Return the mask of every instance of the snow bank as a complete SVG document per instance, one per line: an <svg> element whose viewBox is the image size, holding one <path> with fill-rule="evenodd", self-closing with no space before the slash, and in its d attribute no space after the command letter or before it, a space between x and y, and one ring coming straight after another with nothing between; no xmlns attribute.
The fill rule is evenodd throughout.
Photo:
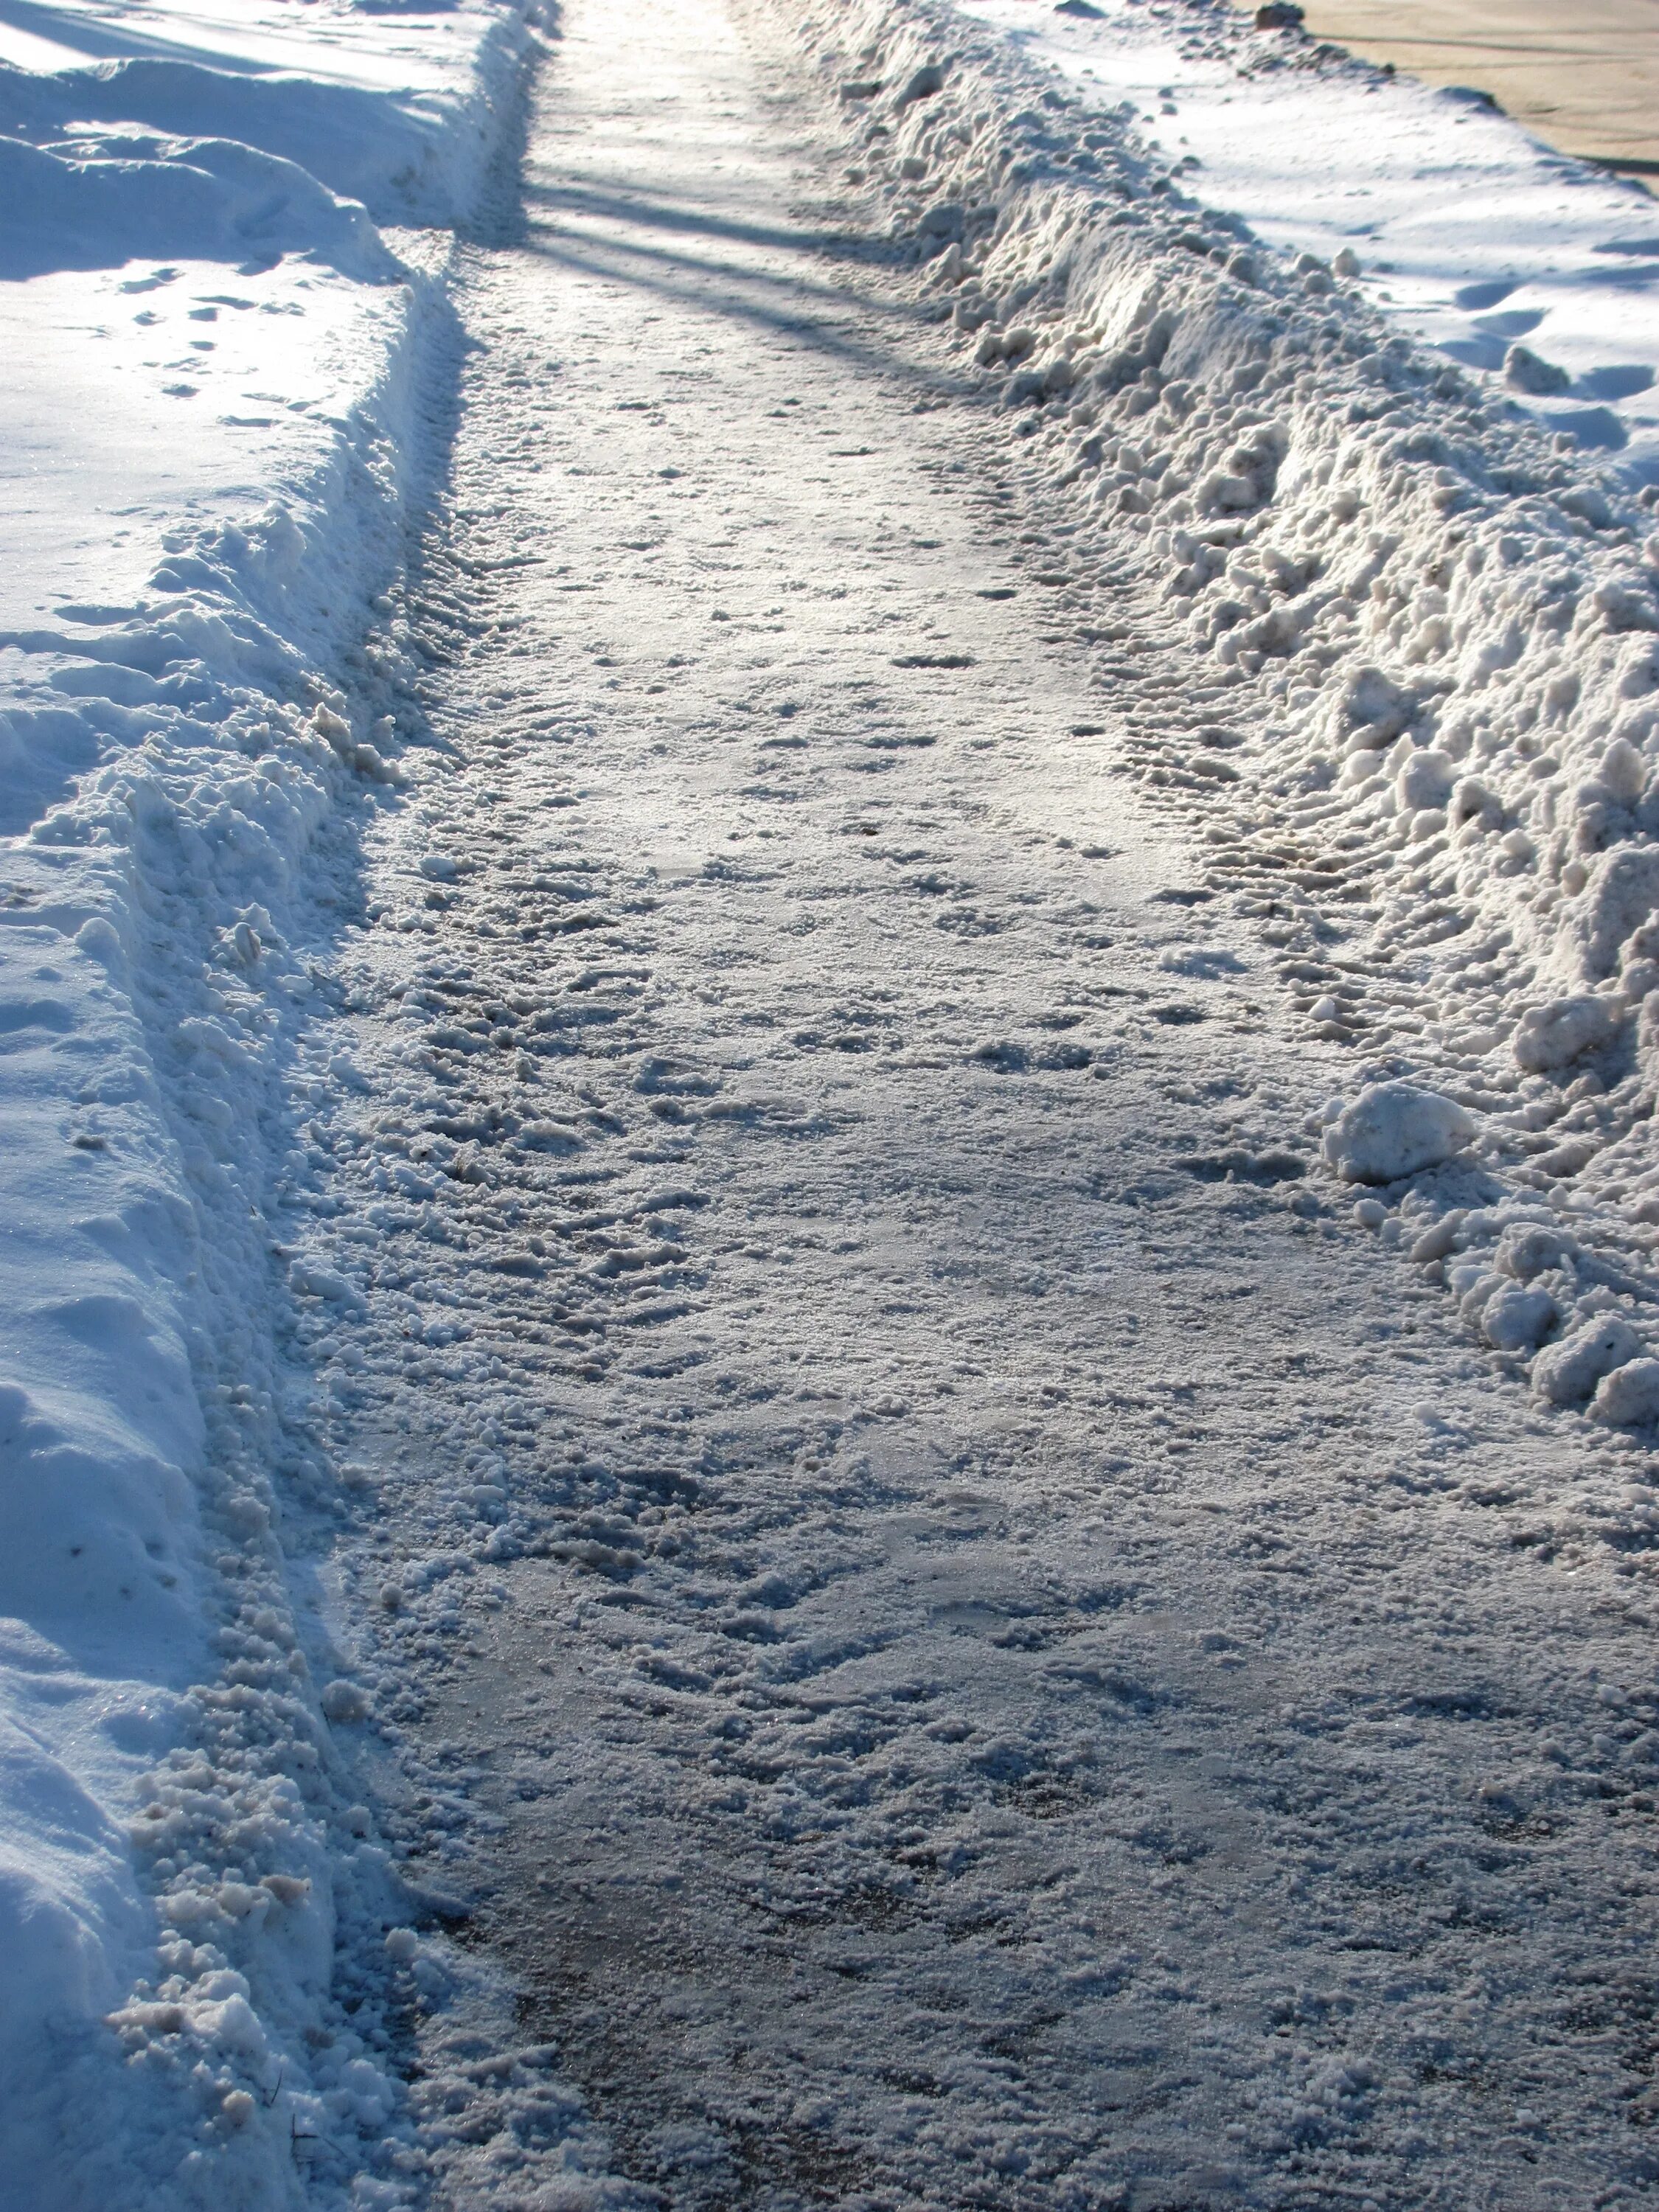
<svg viewBox="0 0 1659 2212"><path fill-rule="evenodd" d="M459 10L441 32L447 85L405 99L393 81L343 105L337 50L319 40L316 83L169 63L0 77L0 313L9 357L0 483L0 1087L9 1133L0 1181L0 2075L8 2203L52 2209L404 2203L421 2159L387 2071L398 1962L375 1964L384 1924L409 1909L351 1795L336 1740L365 1717L324 1694L331 1655L301 1644L281 1541L282 1500L314 1496L307 1408L283 1401L275 1354L288 1293L260 1206L278 1134L286 1041L316 985L283 929L307 849L335 818L397 779L392 732L365 720L376 682L411 665L390 601L425 448L423 380L452 344L441 240L381 236L361 198L396 221L470 212L510 104L527 29L520 9ZM422 27L404 17L372 27L383 48L415 50Z"/></svg>
<svg viewBox="0 0 1659 2212"><path fill-rule="evenodd" d="M1207 879L1257 918L1310 1037L1346 1061L1330 1121L1373 1085L1404 1080L1437 1097L1472 1142L1407 1192L1394 1242L1457 1200L1461 1225L1431 1264L1494 1278L1458 1292L1476 1326L1497 1287L1490 1256L1510 1224L1563 1217L1573 1225L1550 1303L1492 1316L1516 1357L1614 1302L1645 1343L1654 1332L1644 1270L1659 1230L1659 1155L1651 1123L1659 1071L1659 556L1650 489L1523 410L1502 386L1414 349L1360 289L1352 256L1280 255L1235 213L1201 205L1185 155L1173 165L1137 134L1136 110L1057 75L963 11L927 0L864 0L781 17L845 119L849 176L915 245L922 293L1000 404L1078 593L1164 641L1180 681L1098 650L1101 682L1121 730L1120 763L1189 816L1211 857ZM1240 80L1285 67L1355 73L1371 88L1375 143L1386 147L1397 87L1296 32L1254 33L1207 0L1160 0L1136 14L1190 58L1225 53Z"/></svg>
<svg viewBox="0 0 1659 2212"><path fill-rule="evenodd" d="M1635 483L1659 476L1659 227L1650 199L1627 183L1571 161L1514 125L1482 94L1395 79L1309 39L1253 37L1248 15L1146 6L1143 0L1103 0L1085 15L1020 0L963 0L963 12L1062 74L1073 91L1097 108L1127 107L1142 143L1207 205L1238 215L1273 247L1342 265L1394 329L1425 342L1549 426L1619 456L1618 467Z"/></svg>

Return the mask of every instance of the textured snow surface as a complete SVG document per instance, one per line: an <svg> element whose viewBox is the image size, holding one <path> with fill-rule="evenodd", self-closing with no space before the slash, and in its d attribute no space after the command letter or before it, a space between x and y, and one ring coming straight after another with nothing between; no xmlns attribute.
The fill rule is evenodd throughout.
<svg viewBox="0 0 1659 2212"><path fill-rule="evenodd" d="M0 74L0 339L7 361L0 467L0 755L4 765L0 1019L6 1114L0 1360L0 2078L7 2203L28 2208L293 2202L308 2156L336 2185L390 2158L391 2088L362 2034L329 2039L343 1990L338 1963L402 1909L372 1843L354 1838L272 1534L280 1430L270 1346L267 1112L280 1096L283 1018L315 988L280 924L310 842L342 798L390 770L338 690L392 574L425 446L420 379L444 353L443 239L376 226L469 215L514 105L521 14L485 6L434 18L289 10L35 9Z"/></svg>
<svg viewBox="0 0 1659 2212"><path fill-rule="evenodd" d="M1458 138L1475 173L1632 207L1509 130L1199 6L1066 14L1025 52L1000 9L580 0L549 43L518 219L497 185L529 33L514 9L14 9L0 50L0 301L9 362L0 480L5 1244L0 1264L0 2107L11 2191L30 2212L122 2207L999 2207L1612 2205L1650 2195L1656 1540L1659 636L1636 390L1604 395L1629 445L1589 447L1547 418L1603 403L1553 332L1495 369L1415 349L1374 281L1266 210L1243 159L1218 209L1115 102L1176 53L1224 108L1202 157L1221 173L1240 101L1338 138L1363 100L1382 186ZM1547 288L1568 233L1538 218L1510 272Z"/></svg>
<svg viewBox="0 0 1659 2212"><path fill-rule="evenodd" d="M1419 1241L1419 1207L1462 1206L1452 1271L1492 1252L1510 1218L1558 1216L1607 1258L1642 1339L1659 1183L1652 1141L1659 865L1651 780L1659 738L1653 490L1470 374L1413 350L1340 260L1267 252L1239 214L1200 204L1205 174L1138 136L1137 110L1108 104L1079 58L1130 53L1139 32L1228 89L1291 130L1297 103L1364 99L1377 177L1409 184L1425 94L1291 33L1254 33L1227 9L1173 1L1040 31L1066 68L1039 64L1005 23L943 7L805 15L799 34L847 118L848 176L919 241L962 358L1000 396L1032 466L1045 472L1073 546L1057 584L1083 623L1133 600L1184 676L1182 714L1144 714L1166 682L1107 646L1092 665L1115 696L1128 766L1175 804L1212 850L1205 882L1247 900L1314 1034L1348 1043L1352 1075L1326 1120L1365 1085L1405 1077L1474 1116L1474 1140L1439 1178L1405 1194L1403 1228ZM1593 191L1638 216L1647 201L1547 156L1500 118L1483 116L1480 132L1571 198ZM1549 272L1559 235L1522 222L1511 253ZM916 71L933 68L939 86L917 97Z"/></svg>
<svg viewBox="0 0 1659 2212"><path fill-rule="evenodd" d="M1389 321L1526 404L1551 428L1619 456L1620 470L1638 483L1659 476L1659 222L1649 195L1543 147L1475 94L1397 81L1304 37L1253 37L1247 16L1112 0L1085 15L1025 0L970 0L963 13L1010 36L1094 106L1119 111L1197 200L1243 217L1257 236L1288 253L1343 264ZM1542 371L1510 358L1517 345Z"/></svg>
<svg viewBox="0 0 1659 2212"><path fill-rule="evenodd" d="M1647 1559L1656 1505L1643 1442L1580 1411L1623 1369L1620 1290L1547 1201L1462 1153L1359 1197L1320 1158L1370 1082L1410 1082L1418 1120L1446 1137L1485 1121L1424 1074L1381 1074L1274 969L1321 955L1294 845L1232 875L1168 799L1194 760L1224 800L1249 720L1176 626L1135 507L1080 517L1030 400L1011 410L946 329L919 320L912 216L885 247L815 166L826 107L790 91L785 19L665 7L641 52L627 9L593 0L568 15L538 101L520 245L468 258L457 298L470 352L447 495L413 592L428 747L404 753L410 789L343 851L313 935L339 986L296 1048L307 1129L277 1195L318 1461L354 1485L319 1584L385 1827L421 1887L460 1893L520 1995L460 2063L452 2013L418 2027L442 2091L416 2076L441 2202L1011 2207L1613 2203L1650 2193L1643 2017L1655 1682ZM901 92L958 40L834 55L827 88L882 74ZM1528 1361L1587 1328L1583 1394L1534 1403ZM1504 1340L1480 1349L1437 1271ZM971 112L1018 112L1000 78Z"/></svg>

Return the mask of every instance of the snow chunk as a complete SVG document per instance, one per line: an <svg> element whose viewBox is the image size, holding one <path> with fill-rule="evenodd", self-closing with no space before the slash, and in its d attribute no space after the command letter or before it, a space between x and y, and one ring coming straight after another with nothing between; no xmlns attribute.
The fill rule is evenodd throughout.
<svg viewBox="0 0 1659 2212"><path fill-rule="evenodd" d="M1630 1327L1617 1316L1603 1316L1580 1328L1540 1355L1534 1365L1532 1377L1536 1394L1555 1405L1583 1404L1602 1378L1642 1354L1644 1347Z"/></svg>
<svg viewBox="0 0 1659 2212"><path fill-rule="evenodd" d="M1622 1012L1617 1002L1589 994L1583 994L1524 1010L1514 1040L1513 1051L1517 1066L1528 1073L1541 1073L1565 1066L1585 1053L1610 1042L1622 1025Z"/></svg>
<svg viewBox="0 0 1659 2212"><path fill-rule="evenodd" d="M1547 396L1566 392L1572 380L1568 372L1558 364L1548 362L1522 344L1511 344L1504 361L1504 380L1514 389L1530 396Z"/></svg>
<svg viewBox="0 0 1659 2212"><path fill-rule="evenodd" d="M1558 1318L1554 1299L1547 1290L1509 1285L1491 1294L1480 1315L1480 1330L1487 1343L1496 1349L1510 1352L1533 1351L1547 1334Z"/></svg>
<svg viewBox="0 0 1659 2212"><path fill-rule="evenodd" d="M1567 1265L1576 1249L1571 1239L1562 1231L1543 1222L1514 1222L1504 1230L1492 1263L1498 1272L1526 1284L1540 1274Z"/></svg>
<svg viewBox="0 0 1659 2212"><path fill-rule="evenodd" d="M1643 1358L1629 1360L1606 1375L1596 1389L1589 1410L1590 1419L1614 1426L1644 1425L1659 1419L1659 1358Z"/></svg>
<svg viewBox="0 0 1659 2212"><path fill-rule="evenodd" d="M1475 1126L1470 1115L1453 1101L1403 1082L1391 1082L1369 1087L1328 1128L1323 1141L1324 1158L1344 1181L1381 1184L1396 1181L1446 1160L1474 1136Z"/></svg>
<svg viewBox="0 0 1659 2212"><path fill-rule="evenodd" d="M343 1678L337 1678L327 1685L321 1694L320 1704L325 1716L330 1722L339 1724L356 1723L367 1718L370 1710L370 1700L362 1687Z"/></svg>

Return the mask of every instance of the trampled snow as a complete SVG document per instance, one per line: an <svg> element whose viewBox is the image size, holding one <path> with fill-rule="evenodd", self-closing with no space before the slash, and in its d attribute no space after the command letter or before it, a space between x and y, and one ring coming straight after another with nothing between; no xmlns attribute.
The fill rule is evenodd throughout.
<svg viewBox="0 0 1659 2212"><path fill-rule="evenodd" d="M1413 1242L1419 1209L1458 1205L1468 1260L1453 1267L1463 1312L1479 1328L1491 1282L1474 1258L1514 1218L1560 1213L1614 1262L1609 1280L1589 1271L1547 1325L1624 1291L1645 1342L1647 1292L1632 1285L1655 1240L1659 1164L1652 1152L1655 848L1650 780L1659 739L1659 595L1638 386L1653 356L1650 269L1638 252L1646 197L1547 154L1498 115L1390 79L1293 29L1263 32L1206 1L1034 14L1016 0L989 9L879 7L804 23L828 93L838 79L853 176L921 244L939 301L1076 535L1073 588L1091 599L1127 571L1188 668L1181 710L1107 647L1096 662L1119 708L1131 769L1182 809L1215 854L1210 881L1261 916L1311 1035L1352 1048L1332 1119L1365 1086L1402 1078L1477 1116L1472 1143L1400 1194ZM1617 436L1587 417L1572 431L1510 354L1502 374L1412 347L1395 320L1492 258L1511 198L1518 228L1502 240L1504 279L1567 295L1603 246L1601 297L1622 301L1619 361L1579 354L1578 405L1593 368L1629 368ZM1347 233L1415 234L1416 301L1381 301ZM1290 207L1298 137L1326 155L1324 199ZM1439 193L1466 191L1468 221L1433 227ZM1346 203L1346 244L1331 257L1287 250L1304 235L1328 246ZM911 81L949 53L938 90L916 98ZM1117 95L1152 78L1168 93L1152 107Z"/></svg>

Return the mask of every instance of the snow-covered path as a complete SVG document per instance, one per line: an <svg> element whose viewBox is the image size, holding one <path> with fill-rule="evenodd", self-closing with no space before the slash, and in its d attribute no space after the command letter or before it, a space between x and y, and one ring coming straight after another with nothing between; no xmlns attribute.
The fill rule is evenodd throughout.
<svg viewBox="0 0 1659 2212"><path fill-rule="evenodd" d="M521 1992L511 2048L433 2013L423 2053L454 2204L653 2203L680 2207L1589 2206L1643 2196L1653 2052L1650 1609L1584 1522L1629 1461L1526 1399L1415 1280L1303 1184L1322 1070L1292 1059L1260 950L1109 767L1103 725L1153 724L1182 672L1131 632L1115 696L1086 680L1063 543L1024 507L1017 449L806 174L783 60L708 0L577 0L544 79L518 242L473 252L460 302L471 339L446 525L429 548L422 610L435 763L371 833L365 908L343 851L331 929L343 1011L310 1032L311 1151L295 1153L298 1369L319 1371L331 1446L372 1500L315 1559L320 1630L379 1710L362 1768L431 1890L477 1893L472 1931ZM593 2117L575 2172L551 2063ZM1111 635L1109 575L1088 619Z"/></svg>

